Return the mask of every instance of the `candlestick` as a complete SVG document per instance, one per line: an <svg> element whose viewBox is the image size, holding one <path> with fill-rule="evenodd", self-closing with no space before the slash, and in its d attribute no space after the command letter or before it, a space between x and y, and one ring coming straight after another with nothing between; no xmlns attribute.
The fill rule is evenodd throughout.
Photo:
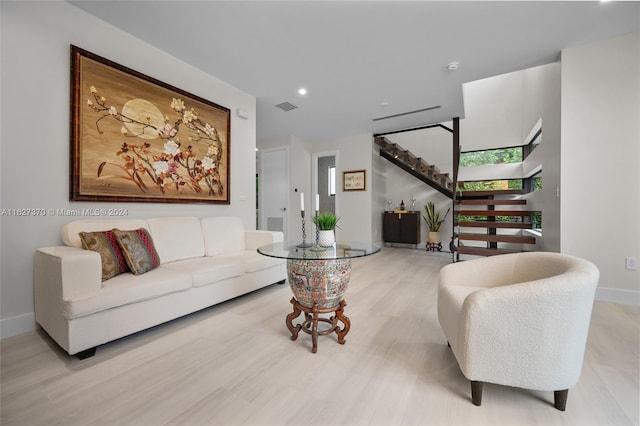
<svg viewBox="0 0 640 426"><path fill-rule="evenodd" d="M319 194L316 194L316 199L315 197L316 202L315 205L316 217L317 215L318 210L319 212L319 207L320 203L319 198Z"/></svg>
<svg viewBox="0 0 640 426"><path fill-rule="evenodd" d="M305 214L304 210L301 210L302 226L302 243L297 245L297 247L303 248L307 248L312 246L312 244L306 243L306 239L305 220Z"/></svg>
<svg viewBox="0 0 640 426"><path fill-rule="evenodd" d="M316 231L315 244L310 250L314 252L321 252L326 250L326 248L325 247L319 246L319 228L317 222L318 214L318 210L316 210L315 215L315 227Z"/></svg>
<svg viewBox="0 0 640 426"><path fill-rule="evenodd" d="M301 207L300 209L303 213L304 211L304 193L301 192L300 195L300 203ZM304 219L304 216L303 217Z"/></svg>

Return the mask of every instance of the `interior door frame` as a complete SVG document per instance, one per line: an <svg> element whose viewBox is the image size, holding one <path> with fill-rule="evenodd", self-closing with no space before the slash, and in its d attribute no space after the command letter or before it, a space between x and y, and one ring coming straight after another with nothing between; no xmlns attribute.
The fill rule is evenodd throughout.
<svg viewBox="0 0 640 426"><path fill-rule="evenodd" d="M259 215L258 213L259 220L258 229L266 229L266 217L264 217L265 211L263 207L265 198L263 180L263 154L282 150L285 151L286 183L286 187L290 188L290 153L288 144L275 147L267 148L259 150L260 168L260 172L258 180L259 184ZM286 202L284 216L283 230L285 234L285 239L289 237L290 230L288 229L289 223L289 205L290 201L289 196L289 191L286 191L286 196L285 194Z"/></svg>
<svg viewBox="0 0 640 426"><path fill-rule="evenodd" d="M330 150L332 151L327 151L312 153L311 166L312 199L312 210L314 213L316 209L315 202L315 194L318 194L318 161L320 157L334 156L335 160L336 176L336 184L335 207L335 213L339 218L339 203L340 197L337 195L340 193L341 183L339 169L340 171L339 162L339 150ZM336 239L339 232L339 228L336 228Z"/></svg>

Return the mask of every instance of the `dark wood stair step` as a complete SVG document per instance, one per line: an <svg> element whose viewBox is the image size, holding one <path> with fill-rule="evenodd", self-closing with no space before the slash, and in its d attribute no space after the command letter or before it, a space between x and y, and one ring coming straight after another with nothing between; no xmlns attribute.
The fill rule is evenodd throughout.
<svg viewBox="0 0 640 426"><path fill-rule="evenodd" d="M527 193L524 189L513 189L511 190L497 190L475 191L463 191L460 193L458 193L459 198L473 198L493 196L508 195L523 195Z"/></svg>
<svg viewBox="0 0 640 426"><path fill-rule="evenodd" d="M459 240L467 240L491 242L515 243L520 244L536 244L536 238L531 236L509 235L497 235L485 234L463 233L458 236Z"/></svg>
<svg viewBox="0 0 640 426"><path fill-rule="evenodd" d="M526 205L527 201L523 199L507 199L503 200L499 199L461 199L463 200L458 200L458 204L465 205L522 205Z"/></svg>
<svg viewBox="0 0 640 426"><path fill-rule="evenodd" d="M494 249L478 247L462 246L457 247L457 252L460 254L464 254L484 256L489 256L522 252L517 250L499 249Z"/></svg>
<svg viewBox="0 0 640 426"><path fill-rule="evenodd" d="M521 210L459 210L454 213L465 216L518 216L527 217L531 215L531 211Z"/></svg>
<svg viewBox="0 0 640 426"><path fill-rule="evenodd" d="M528 229L532 229L534 224L527 222L504 222L482 221L463 221L461 222L456 222L455 225L462 227L491 228Z"/></svg>

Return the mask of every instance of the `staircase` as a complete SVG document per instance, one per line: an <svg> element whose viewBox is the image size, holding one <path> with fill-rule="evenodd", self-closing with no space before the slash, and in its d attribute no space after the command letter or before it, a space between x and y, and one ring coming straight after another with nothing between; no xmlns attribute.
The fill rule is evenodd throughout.
<svg viewBox="0 0 640 426"><path fill-rule="evenodd" d="M490 256L523 251L525 246L537 244L534 236L523 235L523 230L533 228L531 221L531 211L526 209L526 201L522 196L527 192L523 190L453 191L457 187L463 187L464 183L457 184L460 153L459 134L459 118L453 118L453 130L441 125L437 125L451 132L453 137L453 177L441 172L437 167L387 139L381 134L375 136L375 144L380 147L379 155L451 199L453 203L455 221L454 244L457 239L454 261L460 260L460 255Z"/></svg>
<svg viewBox="0 0 640 426"><path fill-rule="evenodd" d="M427 163L424 159L417 157L409 151L381 136L375 137L375 144L380 147L380 155L389 161L448 197L453 199L453 182L448 173L443 173L434 165Z"/></svg>
<svg viewBox="0 0 640 426"><path fill-rule="evenodd" d="M454 212L457 219L454 224L459 231L458 235L457 260L461 254L484 256L489 256L522 251L521 245L529 245L537 243L535 237L522 235L522 229L533 229L530 220L531 212L520 207L526 205L526 200L520 197L526 192L522 190L494 190L490 191L464 191L457 194Z"/></svg>

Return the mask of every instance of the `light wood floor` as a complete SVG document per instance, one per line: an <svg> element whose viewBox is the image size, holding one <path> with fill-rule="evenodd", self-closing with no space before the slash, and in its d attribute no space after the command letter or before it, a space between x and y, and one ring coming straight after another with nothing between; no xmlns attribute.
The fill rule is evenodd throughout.
<svg viewBox="0 0 640 426"><path fill-rule="evenodd" d="M338 345L335 335L320 337L317 354L311 354L311 337L303 333L293 342L283 320L291 309L288 285L275 285L243 297L98 348L96 357L82 361L64 354L42 331L32 332L1 341L1 425L156 425L269 424L286 425L397 425L639 425L639 330L640 308L600 302L595 303L581 380L569 393L566 413L553 409L553 394L486 384L481 408L470 404L470 385L460 372L438 324L436 315L437 275L439 268L450 261L447 255L410 249L386 248L380 254L355 260L345 310L353 324L345 345Z"/></svg>

